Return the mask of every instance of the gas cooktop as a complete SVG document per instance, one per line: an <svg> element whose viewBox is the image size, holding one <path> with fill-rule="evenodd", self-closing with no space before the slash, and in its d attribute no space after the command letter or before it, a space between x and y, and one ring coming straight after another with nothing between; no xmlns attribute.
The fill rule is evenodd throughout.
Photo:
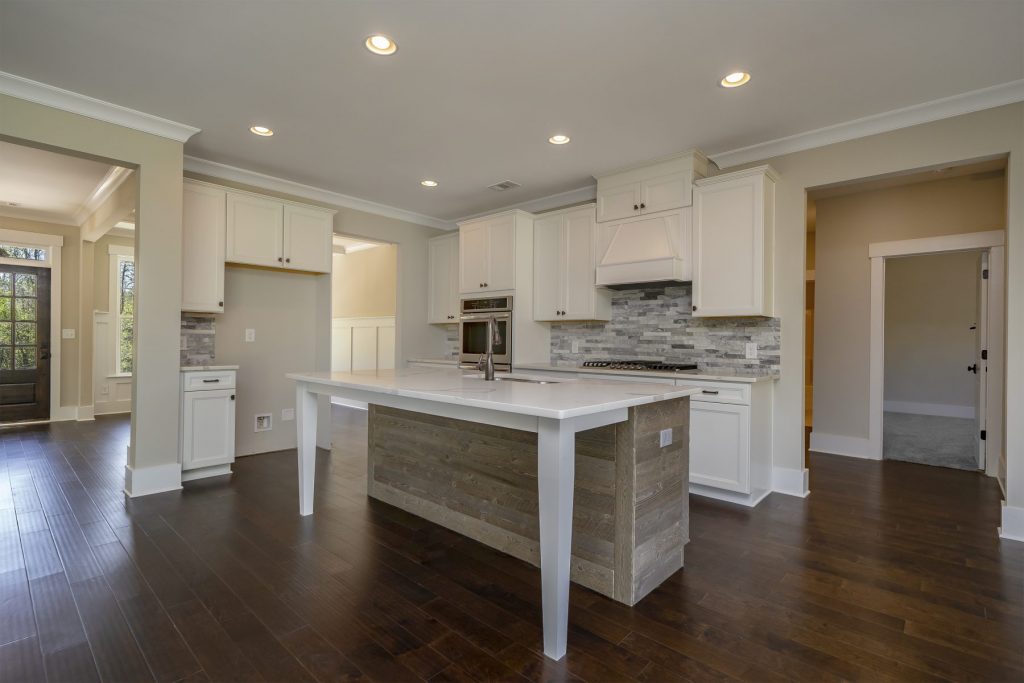
<svg viewBox="0 0 1024 683"><path fill-rule="evenodd" d="M630 370L676 372L692 371L697 369L697 364L670 363L662 361L636 360L594 360L582 362L581 368L597 368L621 370Z"/></svg>

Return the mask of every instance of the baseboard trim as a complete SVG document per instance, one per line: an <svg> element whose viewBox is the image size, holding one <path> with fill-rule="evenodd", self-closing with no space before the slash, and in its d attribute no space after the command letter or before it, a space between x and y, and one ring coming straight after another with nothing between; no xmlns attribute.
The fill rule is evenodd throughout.
<svg viewBox="0 0 1024 683"><path fill-rule="evenodd" d="M689 483L689 495L701 496L732 503L752 508L757 506L763 499L769 495L772 491L768 490L756 490L749 494L734 492L694 483Z"/></svg>
<svg viewBox="0 0 1024 683"><path fill-rule="evenodd" d="M781 494L803 498L807 497L810 493L809 486L809 470L806 468L797 469L780 467L774 467L772 471L772 485L773 491Z"/></svg>
<svg viewBox="0 0 1024 683"><path fill-rule="evenodd" d="M76 420L78 416L78 406L62 406L57 409L51 411L49 421L53 422L62 421L69 421Z"/></svg>
<svg viewBox="0 0 1024 683"><path fill-rule="evenodd" d="M90 421L94 420L94 405L84 405L78 407L76 421Z"/></svg>
<svg viewBox="0 0 1024 683"><path fill-rule="evenodd" d="M1016 541L1020 542L1024 542L1024 508L1008 505L1004 505L1002 511L1002 525L999 529L999 536L1004 539Z"/></svg>
<svg viewBox="0 0 1024 683"><path fill-rule="evenodd" d="M812 431L810 438L810 450L825 453L872 460L880 460L881 458L871 454L871 447L870 440L866 438L822 433Z"/></svg>
<svg viewBox="0 0 1024 683"><path fill-rule="evenodd" d="M105 415L131 413L131 400L125 400L123 401L114 401L96 402L93 407L93 415Z"/></svg>
<svg viewBox="0 0 1024 683"><path fill-rule="evenodd" d="M181 479L182 483L215 476L229 475L232 473L231 462L226 464L218 465L189 470L183 470L181 474Z"/></svg>
<svg viewBox="0 0 1024 683"><path fill-rule="evenodd" d="M956 418L974 419L976 415L976 410L974 406L901 401L883 401L883 412L893 412L920 415Z"/></svg>
<svg viewBox="0 0 1024 683"><path fill-rule="evenodd" d="M143 468L135 468L125 465L125 481L124 492L128 497L133 498L182 489L181 467L178 462Z"/></svg>

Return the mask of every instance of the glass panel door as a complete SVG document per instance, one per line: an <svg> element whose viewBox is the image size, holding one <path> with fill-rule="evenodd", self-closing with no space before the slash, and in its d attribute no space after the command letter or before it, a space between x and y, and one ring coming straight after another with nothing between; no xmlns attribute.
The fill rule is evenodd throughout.
<svg viewBox="0 0 1024 683"><path fill-rule="evenodd" d="M49 418L50 269L0 265L0 422L45 419Z"/></svg>

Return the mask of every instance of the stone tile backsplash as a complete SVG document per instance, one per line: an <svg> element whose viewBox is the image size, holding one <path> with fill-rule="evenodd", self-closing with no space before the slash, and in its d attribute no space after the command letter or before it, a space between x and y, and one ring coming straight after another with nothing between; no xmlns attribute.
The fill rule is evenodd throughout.
<svg viewBox="0 0 1024 683"><path fill-rule="evenodd" d="M447 353L445 357L449 359L458 360L460 348L459 347L459 325L446 325L446 345Z"/></svg>
<svg viewBox="0 0 1024 683"><path fill-rule="evenodd" d="M609 322L551 323L551 363L557 365L575 366L585 360L620 359L665 360L669 362L697 363L699 371L712 371L722 374L747 374L764 375L778 373L780 368L780 321L776 318L694 318L691 314L691 283L672 284L613 291L612 318ZM744 358L748 341L758 343L758 359L750 360ZM573 352L573 342L578 342L578 351Z"/></svg>
<svg viewBox="0 0 1024 683"><path fill-rule="evenodd" d="M180 365L185 366L211 365L215 357L215 317L211 315L182 314L180 329L181 338L180 351Z"/></svg>

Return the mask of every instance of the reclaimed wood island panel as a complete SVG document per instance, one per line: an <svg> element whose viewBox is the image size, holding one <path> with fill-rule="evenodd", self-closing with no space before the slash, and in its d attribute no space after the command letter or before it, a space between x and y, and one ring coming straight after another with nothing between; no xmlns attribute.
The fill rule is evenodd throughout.
<svg viewBox="0 0 1024 683"><path fill-rule="evenodd" d="M627 421L575 433L575 478L570 571L570 580L631 606L683 566L684 546L688 541L688 446L689 396L630 408ZM371 404L369 408L368 495L427 519L540 567L536 435L530 432ZM674 438L669 446L660 446L661 431L671 429Z"/></svg>

